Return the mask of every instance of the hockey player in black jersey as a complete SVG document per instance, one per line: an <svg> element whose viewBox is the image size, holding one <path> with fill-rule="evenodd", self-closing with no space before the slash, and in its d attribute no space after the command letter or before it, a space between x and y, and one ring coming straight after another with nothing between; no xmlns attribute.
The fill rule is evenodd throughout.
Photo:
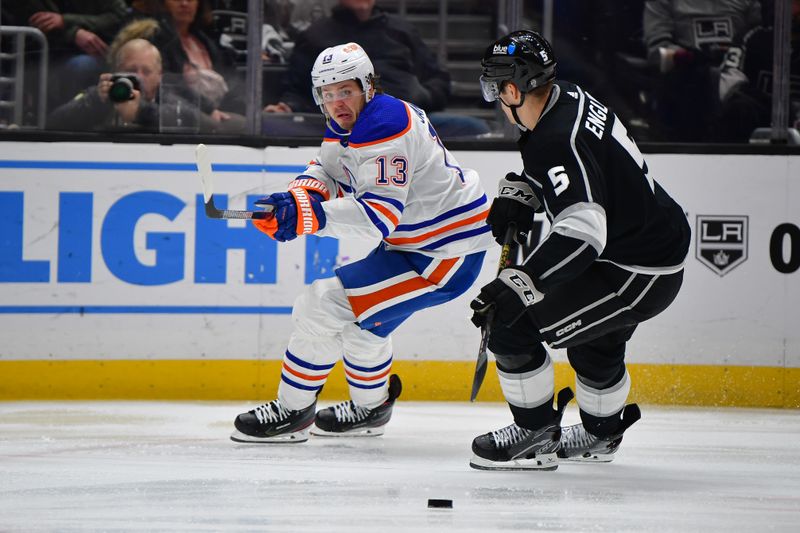
<svg viewBox="0 0 800 533"><path fill-rule="evenodd" d="M517 265L505 268L471 303L474 324L481 326L491 319L490 349L495 355L500 384L515 421L511 425L475 438L471 466L481 469L556 469L560 460L611 461L625 430L640 417L636 404L625 405L631 384L624 362L625 346L639 323L660 313L674 300L682 283L683 267L691 233L683 210L649 174L648 166L632 138L613 112L578 85L555 79L556 60L550 44L535 31L517 31L488 46L482 62L481 86L486 101L500 100L507 119L522 130L518 144L523 160L523 173L505 176L487 219L497 240L501 240L512 223L522 234L533 227L534 206L540 204L550 222L550 230L539 246ZM568 388L559 393L557 409L553 409L554 393L553 365L542 343L554 348L567 348L568 359L577 374L576 389L582 424L560 428L561 413L573 395Z"/></svg>

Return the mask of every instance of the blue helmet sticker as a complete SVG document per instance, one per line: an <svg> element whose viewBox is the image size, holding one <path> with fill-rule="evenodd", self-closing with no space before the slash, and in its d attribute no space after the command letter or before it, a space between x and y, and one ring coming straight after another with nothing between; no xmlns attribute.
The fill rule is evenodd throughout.
<svg viewBox="0 0 800 533"><path fill-rule="evenodd" d="M508 45L507 51L508 55L513 55L514 52L516 48L516 44L514 43L512 43Z"/></svg>

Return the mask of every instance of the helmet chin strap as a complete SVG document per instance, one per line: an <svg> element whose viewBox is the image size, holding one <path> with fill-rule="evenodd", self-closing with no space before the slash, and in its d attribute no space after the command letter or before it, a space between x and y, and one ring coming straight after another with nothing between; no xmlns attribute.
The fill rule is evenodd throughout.
<svg viewBox="0 0 800 533"><path fill-rule="evenodd" d="M511 113L514 118L516 126L523 131L528 131L528 128L523 125L521 120L517 113L517 109L522 106L525 100L526 93L521 93L521 98L519 104L514 105L510 105L503 101L503 99L498 97L498 99L501 103L501 104L510 109Z"/></svg>

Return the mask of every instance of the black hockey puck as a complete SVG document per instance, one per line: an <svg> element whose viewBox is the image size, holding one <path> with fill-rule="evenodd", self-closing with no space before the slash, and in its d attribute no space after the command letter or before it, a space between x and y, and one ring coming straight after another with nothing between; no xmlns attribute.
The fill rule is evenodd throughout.
<svg viewBox="0 0 800 533"><path fill-rule="evenodd" d="M428 508L438 508L453 509L453 501L449 499L428 499Z"/></svg>

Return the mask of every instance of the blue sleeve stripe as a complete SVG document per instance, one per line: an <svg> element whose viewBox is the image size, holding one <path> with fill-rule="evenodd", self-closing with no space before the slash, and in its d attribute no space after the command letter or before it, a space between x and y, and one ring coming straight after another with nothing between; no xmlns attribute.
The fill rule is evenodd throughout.
<svg viewBox="0 0 800 533"><path fill-rule="evenodd" d="M401 202L392 198L381 196L370 192L366 192L360 197L368 199L372 199L380 201L385 202L393 206L401 213L403 212L404 208L404 204Z"/></svg>
<svg viewBox="0 0 800 533"><path fill-rule="evenodd" d="M324 365L315 365L304 361L300 359L292 354L288 350L284 353L288 359L299 366L305 368L312 370L329 370L333 368L336 364Z"/></svg>
<svg viewBox="0 0 800 533"><path fill-rule="evenodd" d="M357 198L356 201L364 208L367 215L372 223L379 229L381 233L384 238L389 235L389 231L385 224L381 221L375 213L373 209L360 198Z"/></svg>
<svg viewBox="0 0 800 533"><path fill-rule="evenodd" d="M454 241L476 236L491 231L491 227L487 224L477 228L463 232L450 235L444 238L434 242L422 248L422 250L433 250Z"/></svg>
<svg viewBox="0 0 800 533"><path fill-rule="evenodd" d="M440 215L430 220L418 223L405 225L398 225L395 231L411 231L433 225L452 217L471 210L486 203L487 203L487 197L483 194L480 198L466 205L455 208Z"/></svg>
<svg viewBox="0 0 800 533"><path fill-rule="evenodd" d="M389 360L377 366L373 367L365 367L359 366L352 364L345 356L344 361L346 366L355 370L362 372L376 372L381 370L392 364L392 358L389 358Z"/></svg>

